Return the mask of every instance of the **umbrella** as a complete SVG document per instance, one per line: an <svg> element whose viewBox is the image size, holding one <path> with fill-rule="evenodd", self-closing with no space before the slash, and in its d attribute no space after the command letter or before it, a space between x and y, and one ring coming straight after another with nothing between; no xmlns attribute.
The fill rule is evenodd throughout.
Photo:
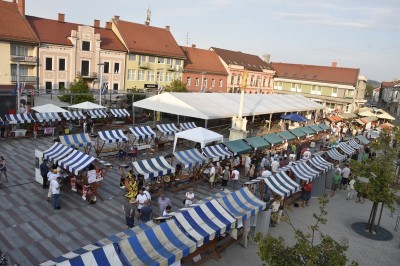
<svg viewBox="0 0 400 266"><path fill-rule="evenodd" d="M69 106L69 108L80 109L87 110L98 109L102 109L106 108L106 107L90 102L84 102L82 103L81 103Z"/></svg>
<svg viewBox="0 0 400 266"><path fill-rule="evenodd" d="M280 116L280 118L287 120L289 120L297 122L308 122L306 121L310 120L298 114L294 113L293 114L283 115Z"/></svg>

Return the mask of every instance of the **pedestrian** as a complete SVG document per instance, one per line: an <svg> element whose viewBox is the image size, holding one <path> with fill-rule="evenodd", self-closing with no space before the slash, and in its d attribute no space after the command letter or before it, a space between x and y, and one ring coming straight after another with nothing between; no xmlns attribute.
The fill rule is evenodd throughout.
<svg viewBox="0 0 400 266"><path fill-rule="evenodd" d="M249 177L249 173L251 164L251 158L249 154L247 154L245 158L245 177Z"/></svg>
<svg viewBox="0 0 400 266"><path fill-rule="evenodd" d="M231 178L233 182L233 188L235 191L236 187L237 183L238 183L240 174L236 167L235 167L231 174Z"/></svg>
<svg viewBox="0 0 400 266"><path fill-rule="evenodd" d="M0 138L5 138L6 125L3 123L0 127Z"/></svg>
<svg viewBox="0 0 400 266"><path fill-rule="evenodd" d="M346 190L349 183L349 177L351 174L351 169L349 168L349 164L346 163L345 168L343 168L342 172L341 189L342 189Z"/></svg>
<svg viewBox="0 0 400 266"><path fill-rule="evenodd" d="M354 192L354 185L356 181L355 178L351 177L350 178L349 184L347 188L348 191L346 200L352 199Z"/></svg>
<svg viewBox="0 0 400 266"><path fill-rule="evenodd" d="M144 203L148 200L149 200L147 195L144 192L144 188L140 186L138 195L136 196L136 200L138 212L138 217L140 217L140 213L142 208L144 207Z"/></svg>
<svg viewBox="0 0 400 266"><path fill-rule="evenodd" d="M10 265L7 263L9 263L8 258L2 251L1 249L0 252L0 266L6 266Z"/></svg>
<svg viewBox="0 0 400 266"><path fill-rule="evenodd" d="M168 205L163 212L162 216L164 216L169 215L172 211L172 207L169 205Z"/></svg>
<svg viewBox="0 0 400 266"><path fill-rule="evenodd" d="M340 171L336 169L335 173L332 176L332 187L331 196L332 198L339 187L341 180L341 178Z"/></svg>
<svg viewBox="0 0 400 266"><path fill-rule="evenodd" d="M1 184L1 178L4 174L6 182L8 182L7 172L6 161L3 156L0 156L0 186Z"/></svg>
<svg viewBox="0 0 400 266"><path fill-rule="evenodd" d="M152 218L152 211L151 202L147 200L144 202L144 206L143 206L139 215L139 219L141 223L145 223L151 220Z"/></svg>
<svg viewBox="0 0 400 266"><path fill-rule="evenodd" d="M56 177L58 178L52 180L50 184L53 200L53 208L56 210L60 210L61 208L60 190L61 185L60 184L61 179L60 177Z"/></svg>
<svg viewBox="0 0 400 266"><path fill-rule="evenodd" d="M229 181L230 173L228 164L227 166L226 164L225 168L222 173L222 177L221 190L222 192L225 188L226 189L228 181Z"/></svg>
<svg viewBox="0 0 400 266"><path fill-rule="evenodd" d="M255 164L251 164L249 174L249 179L252 180L256 178L257 178L257 174Z"/></svg>
<svg viewBox="0 0 400 266"><path fill-rule="evenodd" d="M302 201L301 206L303 207L306 206L304 205L309 206L309 201L311 197L312 185L313 184L309 181L303 183L303 187L304 193L302 193Z"/></svg>
<svg viewBox="0 0 400 266"><path fill-rule="evenodd" d="M34 140L38 139L37 138L38 129L38 125L36 121L33 125L33 129L32 127L33 130Z"/></svg>
<svg viewBox="0 0 400 266"><path fill-rule="evenodd" d="M57 169L53 169L52 171L49 171L48 176L48 182L51 183L51 181L56 179L60 176L57 171ZM49 187L47 197L47 202L50 203L51 198L52 194L52 190L51 187Z"/></svg>
<svg viewBox="0 0 400 266"><path fill-rule="evenodd" d="M311 157L311 153L309 148L307 148L305 152L303 154L303 159L310 159Z"/></svg>
<svg viewBox="0 0 400 266"><path fill-rule="evenodd" d="M134 227L134 220L135 208L134 203L136 203L134 199L132 198L126 201L124 205L122 205L122 209L125 215L126 224L128 227L128 229Z"/></svg>
<svg viewBox="0 0 400 266"><path fill-rule="evenodd" d="M48 164L47 166L48 161L46 158L40 165L40 172L43 179L42 189L43 187L43 189L48 188L48 180L47 175L49 171L49 169Z"/></svg>
<svg viewBox="0 0 400 266"><path fill-rule="evenodd" d="M170 198L166 197L164 192L162 192L159 197L157 202L159 210L159 216L161 216L166 208L168 206L172 206Z"/></svg>
<svg viewBox="0 0 400 266"><path fill-rule="evenodd" d="M215 180L216 171L215 166L211 163L210 167L209 176L210 189L214 188L213 187L213 184Z"/></svg>
<svg viewBox="0 0 400 266"><path fill-rule="evenodd" d="M184 205L187 206L191 205L193 202L195 196L193 191L193 187L190 187L188 192L186 192L185 196Z"/></svg>
<svg viewBox="0 0 400 266"><path fill-rule="evenodd" d="M270 227L275 227L276 223L277 224L279 212L279 209L282 203L281 198L279 195L275 195L274 199L271 205L270 205L271 210Z"/></svg>

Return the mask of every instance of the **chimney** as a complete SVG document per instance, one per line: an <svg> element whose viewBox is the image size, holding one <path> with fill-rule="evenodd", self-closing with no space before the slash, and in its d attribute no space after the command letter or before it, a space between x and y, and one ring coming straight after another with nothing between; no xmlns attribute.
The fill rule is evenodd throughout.
<svg viewBox="0 0 400 266"><path fill-rule="evenodd" d="M25 0L18 0L18 9L21 14L21 15L25 15Z"/></svg>
<svg viewBox="0 0 400 266"><path fill-rule="evenodd" d="M94 22L94 26L95 28L99 28L100 26L100 20L95 19Z"/></svg>
<svg viewBox="0 0 400 266"><path fill-rule="evenodd" d="M65 22L65 14L61 13L58 13L58 22Z"/></svg>
<svg viewBox="0 0 400 266"><path fill-rule="evenodd" d="M169 31L170 31L170 26L165 26L165 29Z"/></svg>
<svg viewBox="0 0 400 266"><path fill-rule="evenodd" d="M192 48L196 48L196 44L192 44Z"/></svg>
<svg viewBox="0 0 400 266"><path fill-rule="evenodd" d="M337 63L339 62L336 61L332 61L331 66L333 67L337 67Z"/></svg>
<svg viewBox="0 0 400 266"><path fill-rule="evenodd" d="M270 63L270 59L271 55L267 53L263 54L263 59L266 63Z"/></svg>
<svg viewBox="0 0 400 266"><path fill-rule="evenodd" d="M116 15L114 15L114 20L118 21L120 18L120 16Z"/></svg>
<svg viewBox="0 0 400 266"><path fill-rule="evenodd" d="M106 22L105 27L107 29L112 29L112 22Z"/></svg>

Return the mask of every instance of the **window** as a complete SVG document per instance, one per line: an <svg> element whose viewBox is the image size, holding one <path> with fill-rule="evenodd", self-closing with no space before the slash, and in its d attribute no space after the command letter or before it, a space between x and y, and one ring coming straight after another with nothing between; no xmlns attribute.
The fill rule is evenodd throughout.
<svg viewBox="0 0 400 266"><path fill-rule="evenodd" d="M167 82L171 82L173 78L173 74L170 72L166 72L165 77L165 81Z"/></svg>
<svg viewBox="0 0 400 266"><path fill-rule="evenodd" d="M28 56L28 47L24 46L16 45L12 45L11 48L11 55L20 56Z"/></svg>
<svg viewBox="0 0 400 266"><path fill-rule="evenodd" d="M59 58L58 70L61 71L65 71L65 59L63 58Z"/></svg>
<svg viewBox="0 0 400 266"><path fill-rule="evenodd" d="M175 80L181 80L181 74L179 73L175 73Z"/></svg>
<svg viewBox="0 0 400 266"><path fill-rule="evenodd" d="M250 81L250 86L253 86L254 81L254 77L252 75Z"/></svg>
<svg viewBox="0 0 400 266"><path fill-rule="evenodd" d="M164 64L165 60L164 58L160 57L158 57L158 63Z"/></svg>
<svg viewBox="0 0 400 266"><path fill-rule="evenodd" d="M265 87L266 81L265 77L263 80L262 86Z"/></svg>
<svg viewBox="0 0 400 266"><path fill-rule="evenodd" d="M199 78L196 78L195 81L195 86L199 86Z"/></svg>
<svg viewBox="0 0 400 266"><path fill-rule="evenodd" d="M237 76L237 85L240 85L241 76Z"/></svg>
<svg viewBox="0 0 400 266"><path fill-rule="evenodd" d="M90 42L88 41L82 41L82 50L85 51L90 51Z"/></svg>
<svg viewBox="0 0 400 266"><path fill-rule="evenodd" d="M135 70L133 69L128 69L128 80L132 81L135 80Z"/></svg>
<svg viewBox="0 0 400 266"><path fill-rule="evenodd" d="M45 82L45 89L47 94L51 94L52 92L52 82Z"/></svg>
<svg viewBox="0 0 400 266"><path fill-rule="evenodd" d="M85 60L82 60L81 65L81 75L83 76L87 76L85 77L89 76L89 61Z"/></svg>
<svg viewBox="0 0 400 266"><path fill-rule="evenodd" d="M159 82L163 82L164 80L163 72L161 71L157 71L157 81Z"/></svg>
<svg viewBox="0 0 400 266"><path fill-rule="evenodd" d="M110 73L110 71L109 62L104 62L103 71L103 73Z"/></svg>
<svg viewBox="0 0 400 266"><path fill-rule="evenodd" d="M186 85L189 86L190 86L191 82L191 77L187 77L187 80Z"/></svg>
<svg viewBox="0 0 400 266"><path fill-rule="evenodd" d="M119 73L120 67L120 63L114 63L114 73Z"/></svg>
<svg viewBox="0 0 400 266"><path fill-rule="evenodd" d="M282 82L280 81L276 81L274 87L275 90L282 90Z"/></svg>
<svg viewBox="0 0 400 266"><path fill-rule="evenodd" d="M203 81L203 87L207 87L207 78L204 78Z"/></svg>
<svg viewBox="0 0 400 266"><path fill-rule="evenodd" d="M129 54L129 61L136 61L136 54Z"/></svg>
<svg viewBox="0 0 400 266"><path fill-rule="evenodd" d="M151 70L147 72L148 76L147 80L150 81L154 81L154 71L151 71Z"/></svg>
<svg viewBox="0 0 400 266"><path fill-rule="evenodd" d="M173 59L169 58L166 59L166 64L171 65L173 64Z"/></svg>
<svg viewBox="0 0 400 266"><path fill-rule="evenodd" d="M140 81L144 81L145 79L145 71L141 70L138 70L138 80Z"/></svg>
<svg viewBox="0 0 400 266"><path fill-rule="evenodd" d="M212 78L211 87L215 87L215 80L213 79Z"/></svg>
<svg viewBox="0 0 400 266"><path fill-rule="evenodd" d="M52 58L47 57L45 60L45 69L48 70L53 70L52 62Z"/></svg>
<svg viewBox="0 0 400 266"><path fill-rule="evenodd" d="M140 58L140 62L139 60L140 64L142 62L146 62L147 57L145 55L141 55Z"/></svg>
<svg viewBox="0 0 400 266"><path fill-rule="evenodd" d="M178 66L182 66L181 65L182 60L176 59L175 62L176 60L176 65Z"/></svg>
<svg viewBox="0 0 400 266"><path fill-rule="evenodd" d="M113 85L113 89L114 91L118 91L119 84L118 83L114 83Z"/></svg>
<svg viewBox="0 0 400 266"><path fill-rule="evenodd" d="M65 82L59 82L58 85L58 89L60 90L65 89Z"/></svg>
<svg viewBox="0 0 400 266"><path fill-rule="evenodd" d="M234 82L234 75L232 75L231 78L231 83L233 86Z"/></svg>
<svg viewBox="0 0 400 266"><path fill-rule="evenodd" d="M321 87L316 85L313 85L311 88L311 94L320 95L321 95Z"/></svg>
<svg viewBox="0 0 400 266"><path fill-rule="evenodd" d="M302 88L301 90L301 84L294 83L290 84L292 85L291 87L291 91L297 92L301 92Z"/></svg>
<svg viewBox="0 0 400 266"><path fill-rule="evenodd" d="M20 70L20 76L28 76L28 66L20 65L19 72ZM11 65L11 75L13 76L17 76L17 65Z"/></svg>
<svg viewBox="0 0 400 266"><path fill-rule="evenodd" d="M221 78L219 81L219 87L222 87L223 85L223 80Z"/></svg>
<svg viewBox="0 0 400 266"><path fill-rule="evenodd" d="M338 88L332 88L332 92L331 96L336 97L337 97Z"/></svg>
<svg viewBox="0 0 400 266"><path fill-rule="evenodd" d="M155 63L156 58L153 56L149 56L149 62L151 63Z"/></svg>
<svg viewBox="0 0 400 266"><path fill-rule="evenodd" d="M346 89L345 93L345 97L347 97L352 98L354 95L354 90Z"/></svg>

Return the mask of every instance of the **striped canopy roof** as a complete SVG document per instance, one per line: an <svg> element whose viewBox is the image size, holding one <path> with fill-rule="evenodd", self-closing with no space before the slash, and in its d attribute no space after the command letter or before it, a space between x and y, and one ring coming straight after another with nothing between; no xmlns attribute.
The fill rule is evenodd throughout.
<svg viewBox="0 0 400 266"><path fill-rule="evenodd" d="M200 164L204 164L204 163L209 160L201 154L197 149L192 149L188 150L175 152L173 153L176 159L183 164L185 168L199 165Z"/></svg>
<svg viewBox="0 0 400 266"><path fill-rule="evenodd" d="M180 126L181 130L185 130L192 129L197 127L195 123L193 122L188 122L186 123L180 123Z"/></svg>
<svg viewBox="0 0 400 266"><path fill-rule="evenodd" d="M183 209L179 212L174 212L174 218L187 233L197 242L197 246L199 247L226 232L234 228L236 221L215 199L191 208Z"/></svg>
<svg viewBox="0 0 400 266"><path fill-rule="evenodd" d="M59 161L58 163L62 168L67 170L76 175L82 170L92 163L95 159L95 158L87 154L81 152L77 150L73 150L73 152L66 157Z"/></svg>
<svg viewBox="0 0 400 266"><path fill-rule="evenodd" d="M35 114L38 121L42 123L43 122L48 122L53 121L53 122L57 121L61 121L61 117L55 112L48 112L46 113L37 113Z"/></svg>
<svg viewBox="0 0 400 266"><path fill-rule="evenodd" d="M158 130L162 132L164 136L165 135L171 135L176 134L174 133L181 131L174 125L176 124L159 124L161 125L157 125Z"/></svg>
<svg viewBox="0 0 400 266"><path fill-rule="evenodd" d="M163 156L155 158L154 158L138 161L133 162L133 166L138 173L144 175L145 178L152 178L169 174L175 173L175 168L170 165Z"/></svg>
<svg viewBox="0 0 400 266"><path fill-rule="evenodd" d="M272 176L270 176L266 178L263 178L268 187L274 192L284 198L291 195L299 190L299 185L288 176L287 176L285 172L280 172Z"/></svg>
<svg viewBox="0 0 400 266"><path fill-rule="evenodd" d="M352 139L347 142L352 148L356 149L360 149L364 146L359 144L353 139Z"/></svg>
<svg viewBox="0 0 400 266"><path fill-rule="evenodd" d="M99 131L98 134L101 140L108 143L120 142L124 142L128 140L128 139L122 131L123 130L110 130L108 131Z"/></svg>
<svg viewBox="0 0 400 266"><path fill-rule="evenodd" d="M170 265L180 260L196 250L196 243L185 234L178 226L175 220L169 220L158 225L119 242L119 247L123 255L123 256L130 265L141 266L153 265L158 266Z"/></svg>
<svg viewBox="0 0 400 266"><path fill-rule="evenodd" d="M65 112L61 114L65 117L66 120L75 120L84 119L85 117L81 111L73 111L69 112Z"/></svg>
<svg viewBox="0 0 400 266"><path fill-rule="evenodd" d="M209 146L202 149L203 154L208 158L212 159L214 161L218 161L227 159L232 157L233 155L226 147L221 144L219 144L217 145Z"/></svg>
<svg viewBox="0 0 400 266"><path fill-rule="evenodd" d="M328 162L325 160L320 156L315 156L310 160L310 164L315 168L321 171L326 172L333 168L333 164Z"/></svg>
<svg viewBox="0 0 400 266"><path fill-rule="evenodd" d="M312 181L313 180L319 176L319 172L313 169L304 162L304 163L297 164L292 167L291 170L298 178L308 181Z"/></svg>
<svg viewBox="0 0 400 266"><path fill-rule="evenodd" d="M92 110L87 110L88 114L91 118L104 118L108 117L108 115L104 109L96 109Z"/></svg>
<svg viewBox="0 0 400 266"><path fill-rule="evenodd" d="M130 131L135 137L140 138L144 138L155 137L156 135L156 133L149 127L151 126L145 126L141 127L130 127L129 129Z"/></svg>
<svg viewBox="0 0 400 266"><path fill-rule="evenodd" d="M130 116L129 112L125 109L110 109L110 111L114 117L122 118L123 117L128 117Z"/></svg>
<svg viewBox="0 0 400 266"><path fill-rule="evenodd" d="M55 143L54 143L52 147L51 147L47 150L43 152L43 158L51 161L56 163L56 162L70 154L73 150L72 148L61 144L57 142Z"/></svg>
<svg viewBox="0 0 400 266"><path fill-rule="evenodd" d="M327 151L328 156L337 161L341 162L345 160L346 158L347 160L347 156L339 153L335 148L333 148Z"/></svg>
<svg viewBox="0 0 400 266"><path fill-rule="evenodd" d="M84 134L85 133L82 133L78 134L64 135L59 137L61 143L65 145L69 146L73 148L78 147L91 146L92 142L88 133Z"/></svg>
<svg viewBox="0 0 400 266"><path fill-rule="evenodd" d="M338 145L341 150L348 155L351 155L355 153L357 151L354 149L348 144L344 142L340 142L339 145Z"/></svg>
<svg viewBox="0 0 400 266"><path fill-rule="evenodd" d="M7 114L5 115L7 120L10 124L19 124L30 123L34 123L35 121L35 120L30 113L26 113L28 114Z"/></svg>

